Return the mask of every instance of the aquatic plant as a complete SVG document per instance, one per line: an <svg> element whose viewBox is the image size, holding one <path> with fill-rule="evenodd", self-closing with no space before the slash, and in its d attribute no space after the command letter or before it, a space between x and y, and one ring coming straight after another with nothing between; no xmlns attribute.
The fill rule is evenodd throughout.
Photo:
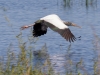
<svg viewBox="0 0 100 75"><path fill-rule="evenodd" d="M63 4L64 8L66 7L70 8L78 2L83 5L87 7L85 8L89 8L90 5L92 7L97 6L97 0L82 0L78 1L74 0L63 0Z"/></svg>

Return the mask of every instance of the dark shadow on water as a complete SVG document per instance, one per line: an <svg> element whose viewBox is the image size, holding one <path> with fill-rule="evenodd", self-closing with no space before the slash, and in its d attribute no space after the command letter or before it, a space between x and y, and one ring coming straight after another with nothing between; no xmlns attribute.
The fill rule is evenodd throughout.
<svg viewBox="0 0 100 75"><path fill-rule="evenodd" d="M33 51L33 54L34 58L33 62L35 62L34 66L35 65L38 63L38 62L42 64L40 65L43 65L46 59L47 60L49 57L49 53L48 55L46 44L39 50L37 50Z"/></svg>
<svg viewBox="0 0 100 75"><path fill-rule="evenodd" d="M54 74L53 67L50 60L49 53L48 53L46 44L43 46L42 47L40 50L33 51L33 57L34 55L33 59L34 58L33 60L34 64L33 65L35 69L42 70L42 72L47 72L48 71L52 74Z"/></svg>

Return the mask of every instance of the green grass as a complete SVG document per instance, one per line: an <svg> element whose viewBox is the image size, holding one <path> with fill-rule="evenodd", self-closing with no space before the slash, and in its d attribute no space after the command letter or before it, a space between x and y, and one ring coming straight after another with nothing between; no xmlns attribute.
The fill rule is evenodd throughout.
<svg viewBox="0 0 100 75"><path fill-rule="evenodd" d="M18 55L15 55L15 53L11 51L12 44L11 43L8 49L7 58L7 60L6 61L1 58L0 63L0 75L60 75L60 73L56 74L55 73L53 69L53 67L50 60L49 59L49 53L48 55L46 44L44 44L44 46L38 50L35 56L34 57L33 50L34 52L33 48L27 46L27 42L25 42L21 39L23 39L22 36L22 32L21 34L17 36L18 41L19 43L19 47L20 51ZM78 62L76 63L72 60L71 60L69 56L70 52L71 45L69 45L67 52L65 57L69 59L65 62L67 62L64 68L66 69L66 74L64 75L92 75L90 74L89 74L87 70L85 69L84 65L84 61L82 59ZM97 67L99 63L97 60L95 61L94 62L94 66L93 64L94 70L94 75L98 75L100 74L98 70L98 67ZM43 62L40 61L42 60L38 60L35 64L35 61L33 61L35 58L36 56L36 59L40 59L44 58L46 60ZM95 37L94 35L95 39L98 39Z"/></svg>
<svg viewBox="0 0 100 75"><path fill-rule="evenodd" d="M51 65L51 63L49 59L49 54L48 56L46 44L44 44L42 48L39 49L41 50L36 51L35 48L35 46L34 46L38 39L35 39L32 37L31 36L27 37L28 39L26 43L25 40L22 39L24 39L22 33L21 31L20 34L17 35L16 38L18 41L19 52L20 51L17 56L16 53L12 52L12 44L9 45L7 55L6 61L5 58L1 57L0 60L0 75L54 75L54 73L53 69ZM9 23L9 27L10 25L12 30L13 30L10 21L6 15L5 17L6 21ZM45 58L45 60L46 61L42 62L39 60L43 58ZM39 61L35 63L35 61L33 61L35 58ZM44 69L45 67L46 69L46 70ZM36 53L38 54L35 54Z"/></svg>
<svg viewBox="0 0 100 75"><path fill-rule="evenodd" d="M33 66L34 64L33 58L34 59L33 55L33 51L29 48L27 50L26 45L26 43L24 42L22 42L22 38L20 36L22 35L18 35L17 37L19 41L19 47L20 51L18 55L16 57L15 54L9 49L11 49L11 45L9 46L7 56L7 60L5 61L2 60L4 59L3 57L0 61L0 75L53 75L53 70L51 66L50 62L47 58L46 61L44 62L45 63L41 65L40 66L41 62L37 62L39 63L35 65L37 66ZM45 50L46 50L46 46L43 46L41 49L41 51ZM49 69L45 72L42 71L45 66L47 69ZM43 57L43 52L42 55L40 51L40 54L38 54L38 56ZM48 67L46 67L47 66L48 64Z"/></svg>

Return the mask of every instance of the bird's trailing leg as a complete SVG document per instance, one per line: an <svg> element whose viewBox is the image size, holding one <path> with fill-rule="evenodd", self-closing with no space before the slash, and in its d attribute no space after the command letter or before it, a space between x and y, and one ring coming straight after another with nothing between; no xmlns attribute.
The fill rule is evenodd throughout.
<svg viewBox="0 0 100 75"><path fill-rule="evenodd" d="M35 24L29 24L31 25L26 25L21 27L21 30L23 30L30 27L34 25Z"/></svg>

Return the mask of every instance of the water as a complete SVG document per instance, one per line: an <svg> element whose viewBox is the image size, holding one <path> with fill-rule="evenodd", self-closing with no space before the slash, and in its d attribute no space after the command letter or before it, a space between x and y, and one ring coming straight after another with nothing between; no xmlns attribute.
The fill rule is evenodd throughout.
<svg viewBox="0 0 100 75"><path fill-rule="evenodd" d="M18 53L18 42L16 38L16 34L17 36L20 32L20 27L24 25L31 24L38 19L46 15L51 14L55 14L59 15L60 18L66 21L74 22L75 23L82 27L81 29L74 27L70 27L71 30L73 34L77 37L81 36L81 40L78 40L71 44L71 52L73 54L71 58L76 62L80 60L81 58L85 61L86 69L88 70L92 70L93 60L95 57L94 51L93 48L93 34L92 32L91 25L95 27L95 30L98 36L100 36L100 31L99 33L100 25L99 27L100 19L100 0L97 0L97 3L95 2L93 2L93 4L86 5L84 1L78 0L72 0L70 4L69 5L64 3L63 0L41 0L4 0L0 0L0 56L6 56L6 53L10 43L11 44L14 46L12 46L12 50L16 53ZM64 63L66 62L66 58L64 57L68 49L68 47L70 44L69 42L68 42L55 32L49 29L46 35L39 37L39 39L36 44L36 48L40 48L45 43L47 44L49 55L50 53L50 58L52 61L52 63L56 63L55 71L59 72L63 73L64 71L63 66L64 68ZM30 34L30 27L29 29L22 31L25 37ZM6 19L7 17L9 20L9 21ZM61 47L59 46L62 45ZM26 40L26 38L24 39Z"/></svg>

